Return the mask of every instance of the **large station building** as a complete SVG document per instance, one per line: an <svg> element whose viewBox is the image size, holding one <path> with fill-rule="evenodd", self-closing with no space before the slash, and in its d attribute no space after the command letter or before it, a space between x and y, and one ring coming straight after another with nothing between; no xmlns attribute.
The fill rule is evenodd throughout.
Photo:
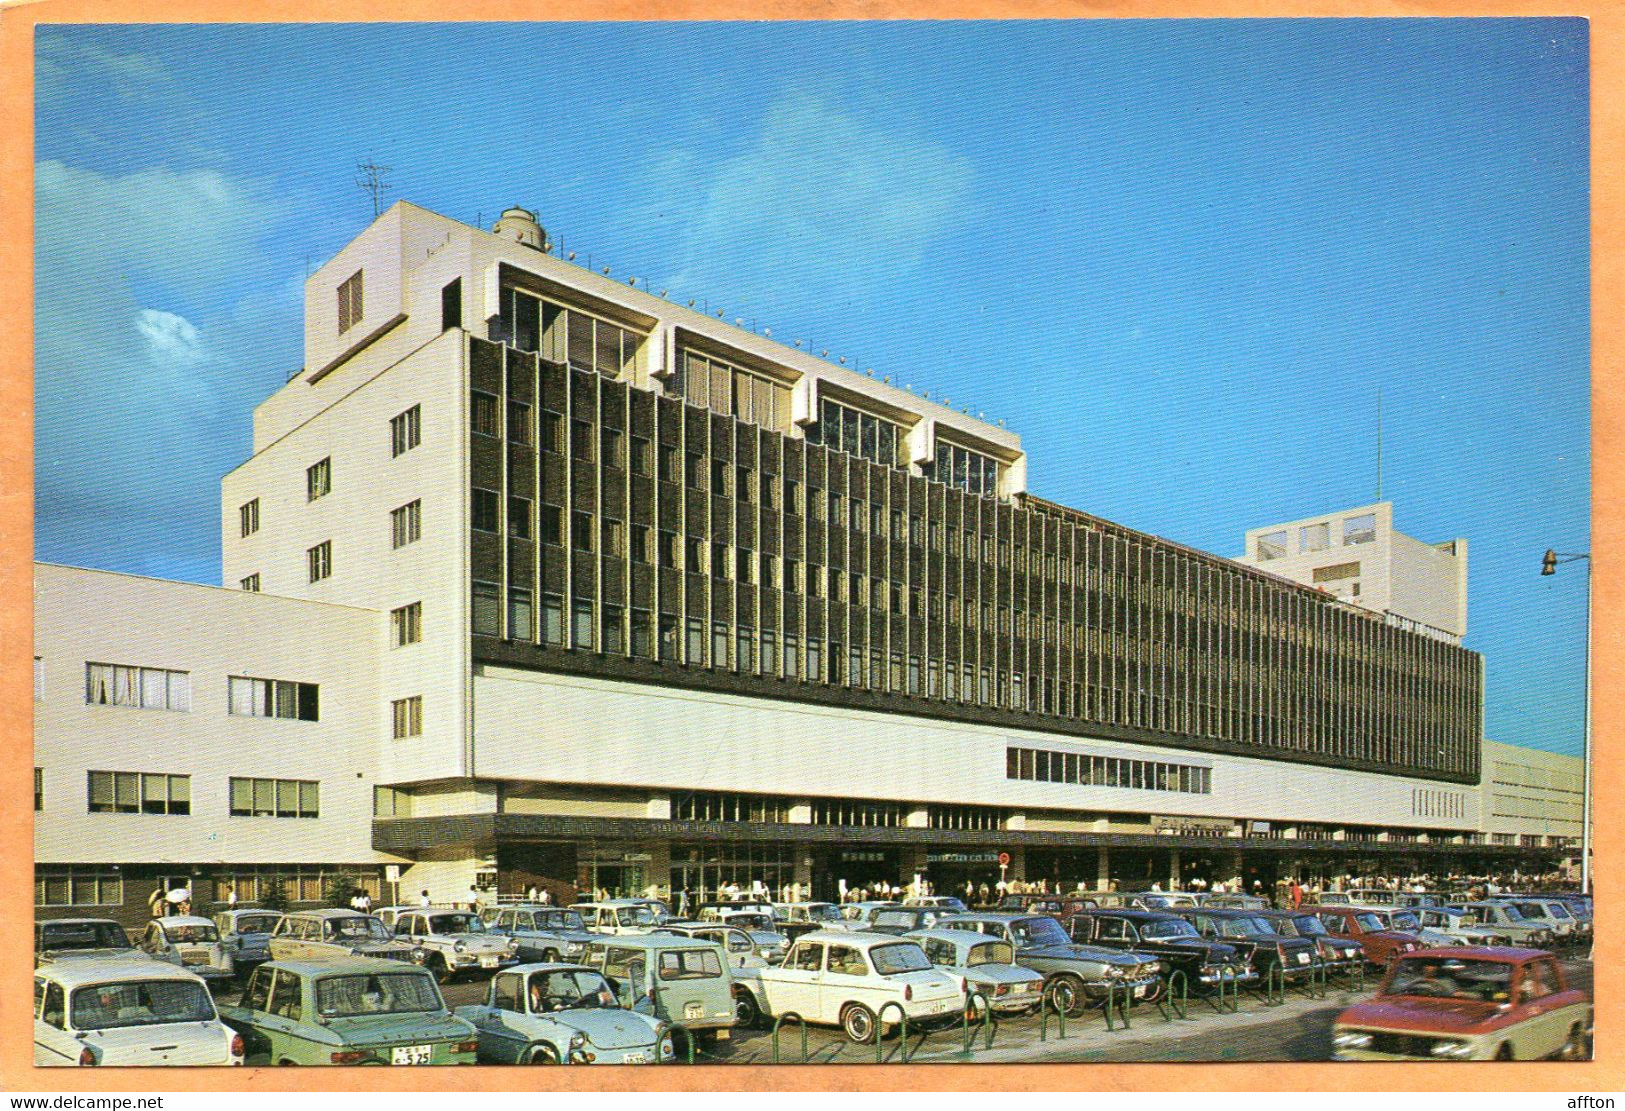
<svg viewBox="0 0 1625 1111"><path fill-rule="evenodd" d="M400 202L307 280L305 365L254 412L253 456L222 480L222 588L42 565L36 569L36 833L40 911L139 913L154 886L184 880L203 896L318 898L335 885L454 899L470 888L710 892L725 883L799 884L826 898L840 886L927 877L940 888L1007 878L1126 887L1381 872L1547 871L1578 833L1559 818L1507 843L1485 779L1481 657L1459 644L1465 628L1465 541L1426 546L1394 532L1387 504L1250 532L1241 560L1213 556L1034 496L1017 434L555 256L531 213L511 208L489 233Z"/></svg>

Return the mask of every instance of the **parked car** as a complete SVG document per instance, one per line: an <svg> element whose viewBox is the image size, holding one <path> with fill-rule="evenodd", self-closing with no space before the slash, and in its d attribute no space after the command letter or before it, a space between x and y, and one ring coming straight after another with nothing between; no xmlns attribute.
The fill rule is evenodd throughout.
<svg viewBox="0 0 1625 1111"><path fill-rule="evenodd" d="M1381 920L1385 929L1411 935L1421 942L1423 947L1447 947L1456 944L1450 936L1424 926L1415 908L1394 906L1367 908Z"/></svg>
<svg viewBox="0 0 1625 1111"><path fill-rule="evenodd" d="M1348 891L1349 901L1352 905L1372 907L1393 907L1401 905L1401 892L1392 889L1380 888L1355 888Z"/></svg>
<svg viewBox="0 0 1625 1111"><path fill-rule="evenodd" d="M1566 942L1579 930L1577 920L1565 903L1557 899L1538 896L1521 897L1498 897L1494 900L1515 908L1525 922L1545 928L1551 933L1553 942L1560 945Z"/></svg>
<svg viewBox="0 0 1625 1111"><path fill-rule="evenodd" d="M726 955L720 945L695 938L652 933L601 937L586 948L580 962L602 972L623 1006L646 1013L696 1033L726 1039L736 1020L736 1001Z"/></svg>
<svg viewBox="0 0 1625 1111"><path fill-rule="evenodd" d="M37 963L69 959L116 957L121 958L140 958L146 955L132 945L123 925L109 919L83 918L36 921L34 931L35 958Z"/></svg>
<svg viewBox="0 0 1625 1111"><path fill-rule="evenodd" d="M1097 909L1071 916L1065 923L1074 941L1154 957L1163 963L1168 974L1177 969L1185 974L1188 992L1200 994L1215 990L1219 985L1245 983L1256 979L1256 974L1235 946L1202 936L1191 922L1171 912L1133 909Z"/></svg>
<svg viewBox="0 0 1625 1111"><path fill-rule="evenodd" d="M206 983L195 974L172 965L143 958L107 957L96 960L71 960L48 963L36 971L34 983L34 1064L44 1066L241 1065L244 1058L244 1040L222 1024Z"/></svg>
<svg viewBox="0 0 1625 1111"><path fill-rule="evenodd" d="M770 908L766 912L756 909L732 909L722 906L702 907L697 921L726 925L742 929L750 935L758 953L769 963L777 963L782 960L789 944L789 939L777 930Z"/></svg>
<svg viewBox="0 0 1625 1111"><path fill-rule="evenodd" d="M1335 937L1315 915L1298 910L1269 910L1252 912L1273 925L1277 933L1304 938L1315 943L1320 960L1330 971L1359 967L1365 962L1364 947L1360 941Z"/></svg>
<svg viewBox="0 0 1625 1111"><path fill-rule="evenodd" d="M876 910L901 906L901 903L890 901L865 900L840 905L840 910L842 917L859 924L859 928L863 927Z"/></svg>
<svg viewBox="0 0 1625 1111"><path fill-rule="evenodd" d="M792 946L783 965L740 975L739 987L749 999L741 1004L741 1023L757 1014L773 1017L794 1013L810 1023L840 1027L851 1042L870 1043L897 1023L892 1017L901 1009L911 1027L960 1021L966 1000L958 979L934 967L917 942L892 935L858 931L821 931L803 935Z"/></svg>
<svg viewBox="0 0 1625 1111"><path fill-rule="evenodd" d="M529 963L494 974L484 1004L460 1007L454 1012L477 1029L480 1062L502 1064L634 1064L661 1063L673 1060L674 1048L669 1026L658 1018L623 1007L603 975L595 969L576 964Z"/></svg>
<svg viewBox="0 0 1625 1111"><path fill-rule="evenodd" d="M897 935L935 928L943 919L956 912L941 907L929 906L898 906L877 909L871 915L867 923L862 926L862 930Z"/></svg>
<svg viewBox="0 0 1625 1111"><path fill-rule="evenodd" d="M753 937L746 931L737 927L714 922L697 922L671 921L658 928L654 933L695 938L719 945L726 954L730 969L767 967L775 963L762 956Z"/></svg>
<svg viewBox="0 0 1625 1111"><path fill-rule="evenodd" d="M856 928L855 924L841 914L840 908L836 904L824 902L794 902L775 906L773 912L776 930L792 941L809 932L820 931L838 931Z"/></svg>
<svg viewBox="0 0 1625 1111"><path fill-rule="evenodd" d="M1305 904L1299 908L1299 913L1312 914L1319 919L1333 938L1360 942L1363 949L1364 960L1370 965L1384 968L1395 958L1422 948L1421 942L1412 935L1388 929L1383 919L1372 910L1347 904L1335 906Z"/></svg>
<svg viewBox="0 0 1625 1111"><path fill-rule="evenodd" d="M1590 997L1568 985L1561 966L1552 953L1528 949L1462 947L1427 950L1397 959L1374 998L1343 1011L1333 1023L1333 1053L1338 1060L1526 1060L1553 1057L1576 1059L1590 1055L1593 1013Z"/></svg>
<svg viewBox="0 0 1625 1111"><path fill-rule="evenodd" d="M202 978L213 987L236 978L231 951L222 943L218 929L212 921L204 917L176 915L150 920L146 925L139 948L154 960L184 967Z"/></svg>
<svg viewBox="0 0 1625 1111"><path fill-rule="evenodd" d="M930 929L907 934L904 938L917 942L933 965L955 977L966 997L967 1012L973 1007L970 993L979 992L996 1014L1032 1014L1042 1006L1045 978L1043 974L1014 964L1014 950L1009 942L975 931L956 929Z"/></svg>
<svg viewBox="0 0 1625 1111"><path fill-rule="evenodd" d="M236 908L215 913L214 921L222 942L231 955L234 970L238 979L244 982L253 968L270 959L269 939L281 917L280 912L250 908Z"/></svg>
<svg viewBox="0 0 1625 1111"><path fill-rule="evenodd" d="M1445 906L1448 901L1445 893L1433 891L1424 892L1398 892L1397 905L1416 908Z"/></svg>
<svg viewBox="0 0 1625 1111"><path fill-rule="evenodd" d="M1455 945L1487 947L1508 946L1512 944L1509 936L1493 928L1477 924L1479 920L1475 912L1452 907L1434 906L1419 906L1411 908L1425 927L1452 939Z"/></svg>
<svg viewBox="0 0 1625 1111"><path fill-rule="evenodd" d="M659 924L659 917L653 908L643 901L619 899L618 900L577 902L569 908L580 914L588 930L599 934L616 935L648 934Z"/></svg>
<svg viewBox="0 0 1625 1111"><path fill-rule="evenodd" d="M1264 910L1273 908L1271 902L1264 897L1238 893L1222 893L1208 896L1202 899L1199 905L1216 909Z"/></svg>
<svg viewBox="0 0 1625 1111"><path fill-rule="evenodd" d="M554 962L564 958L572 960L578 957L587 945L601 936L587 930L579 913L569 909L527 904L488 909L484 915L489 933L516 939L518 958L528 961Z"/></svg>
<svg viewBox="0 0 1625 1111"><path fill-rule="evenodd" d="M1129 897L1115 892L1100 892L1087 895L1043 895L1027 893L1003 895L994 909L1001 913L1047 914L1058 919L1065 918L1081 911L1098 907L1125 907L1129 905Z"/></svg>
<svg viewBox="0 0 1625 1111"><path fill-rule="evenodd" d="M1259 977L1267 980L1278 969L1283 982L1306 977L1313 973L1318 959L1318 945L1309 939L1280 933L1273 924L1252 911L1204 906L1196 908L1178 908L1174 911L1193 924L1202 936L1235 946L1239 955L1245 958Z"/></svg>
<svg viewBox="0 0 1625 1111"><path fill-rule="evenodd" d="M902 901L903 906L910 907L935 908L957 913L966 913L969 909L964 902L955 896L929 895L905 897Z"/></svg>
<svg viewBox="0 0 1625 1111"><path fill-rule="evenodd" d="M1162 962L1158 959L1074 942L1058 922L1049 916L977 911L971 914L951 916L940 921L941 928L974 930L1008 941L1014 948L1016 964L1042 973L1056 1006L1070 1016L1080 1016L1091 1004L1103 1003L1110 992L1126 990L1133 999L1148 1002L1158 998L1162 989Z"/></svg>
<svg viewBox="0 0 1625 1111"><path fill-rule="evenodd" d="M1541 948L1550 946L1555 938L1549 926L1526 920L1516 906L1509 903L1485 900L1457 904L1461 909L1475 912L1484 926L1491 928L1510 937L1514 945Z"/></svg>
<svg viewBox="0 0 1625 1111"><path fill-rule="evenodd" d="M1150 891L1135 893L1129 897L1128 904L1131 909L1156 910L1165 910L1177 907L1201 905L1195 894L1180 892L1171 892Z"/></svg>
<svg viewBox="0 0 1625 1111"><path fill-rule="evenodd" d="M394 936L378 917L347 909L334 908L291 912L282 916L269 939L268 950L272 960L317 960L356 956L402 961L422 962L425 955L423 951Z"/></svg>
<svg viewBox="0 0 1625 1111"><path fill-rule="evenodd" d="M489 973L518 964L519 942L517 938L492 933L478 915L469 911L417 909L395 915L394 935L424 955L417 961L433 972L443 985L459 975Z"/></svg>
<svg viewBox="0 0 1625 1111"><path fill-rule="evenodd" d="M274 960L254 970L238 1004L221 1007L221 1017L244 1038L249 1064L296 1065L426 1065L474 1063L479 1041L472 1025L451 1013L429 971L400 961L363 958L338 958L314 961Z"/></svg>

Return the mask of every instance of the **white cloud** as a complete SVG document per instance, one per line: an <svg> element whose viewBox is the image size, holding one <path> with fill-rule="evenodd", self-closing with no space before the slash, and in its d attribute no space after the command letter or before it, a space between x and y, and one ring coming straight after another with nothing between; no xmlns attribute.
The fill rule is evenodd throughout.
<svg viewBox="0 0 1625 1111"><path fill-rule="evenodd" d="M121 99L134 99L171 85L173 79L164 64L152 56L136 52L117 52L87 41L73 41L59 30L42 29L39 36L36 66L36 78L41 96L49 100L64 91L70 81L79 88L101 79L107 81Z"/></svg>
<svg viewBox="0 0 1625 1111"><path fill-rule="evenodd" d="M788 93L766 113L759 136L745 152L710 164L685 151L666 153L654 168L665 212L677 214L681 225L679 249L687 264L671 283L703 292L705 284L725 278L739 289L790 290L813 297L852 292L917 269L934 242L964 225L974 180L970 161L935 140L829 102L816 93ZM687 195L703 198L682 217L680 202Z"/></svg>
<svg viewBox="0 0 1625 1111"><path fill-rule="evenodd" d="M135 326L147 342L147 356L159 368L188 368L204 360L204 354L196 328L185 318L165 311L144 308L135 317Z"/></svg>

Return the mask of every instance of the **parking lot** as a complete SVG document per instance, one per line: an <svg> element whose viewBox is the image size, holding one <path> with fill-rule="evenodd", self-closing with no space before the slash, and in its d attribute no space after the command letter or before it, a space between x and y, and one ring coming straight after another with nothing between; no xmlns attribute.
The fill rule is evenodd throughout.
<svg viewBox="0 0 1625 1111"><path fill-rule="evenodd" d="M1183 1061L1310 1061L1331 1059L1331 1026L1339 1011L1370 996L1378 979L1372 975L1360 991L1334 980L1321 998L1295 988L1288 989L1282 1002L1271 1002L1259 991L1242 992L1236 1012L1223 1012L1204 999L1190 999L1183 1018L1172 1008L1143 1005L1131 1009L1126 1027L1119 1016L1109 1030L1102 1012L1096 1009L1062 1027L1053 1014L1046 1022L1037 1017L1018 1017L998 1022L991 1047L986 1046L986 1029L980 1029L968 1054L964 1029L958 1026L923 1036L912 1032L905 1049L894 1036L880 1044L880 1059L890 1064L906 1059L920 1063L983 1063ZM771 1028L735 1032L729 1040L697 1047L696 1062L716 1064L825 1063L862 1064L877 1061L876 1046L852 1044L832 1027L808 1027L804 1057L801 1029L789 1022L778 1031L777 1057ZM485 980L456 980L442 989L454 1007L484 999ZM1566 977L1589 992L1592 985L1592 963L1584 958L1563 961Z"/></svg>

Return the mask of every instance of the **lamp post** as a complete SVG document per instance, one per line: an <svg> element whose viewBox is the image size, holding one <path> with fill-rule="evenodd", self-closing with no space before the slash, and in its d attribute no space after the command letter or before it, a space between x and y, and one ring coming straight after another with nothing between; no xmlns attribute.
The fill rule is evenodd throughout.
<svg viewBox="0 0 1625 1111"><path fill-rule="evenodd" d="M1590 787L1591 773L1591 664L1589 640L1591 628L1591 575L1592 561L1589 553L1563 553L1548 549L1544 554L1540 573L1544 576L1555 575L1558 564L1583 560L1587 565L1586 671L1583 764L1582 828L1581 833L1581 894L1590 895L1590 847L1591 803Z"/></svg>

